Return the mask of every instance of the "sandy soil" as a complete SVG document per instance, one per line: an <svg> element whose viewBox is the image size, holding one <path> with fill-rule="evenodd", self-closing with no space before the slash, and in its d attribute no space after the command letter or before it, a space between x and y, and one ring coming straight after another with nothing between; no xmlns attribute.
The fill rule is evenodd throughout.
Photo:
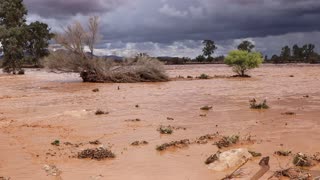
<svg viewBox="0 0 320 180"><path fill-rule="evenodd" d="M25 76L14 76L0 74L0 176L16 179L97 179L118 180L122 179L139 180L147 179L186 180L207 180L220 179L232 171L216 172L209 170L203 161L218 150L213 141L206 144L192 144L185 148L178 148L159 153L155 148L162 143L188 138L193 139L206 134L218 132L222 135L239 134L242 138L251 135L255 142L236 145L230 148L244 147L261 153L265 156L270 156L271 170L261 179L266 179L276 170L290 165L292 157L281 158L272 154L277 150L290 150L295 153L303 152L311 155L320 151L320 66L292 65L265 65L261 68L251 72L252 78L247 79L235 78L216 78L208 80L177 80L164 83L110 84L83 84L77 74L64 74L48 73L44 71L29 70ZM183 76L195 76L205 73L211 75L233 75L228 67L221 65L192 65L188 66L167 66L170 77ZM98 147L87 142L97 140L116 154L116 158L99 161L73 158L78 152L88 147ZM261 158L256 158L245 164L243 179L249 179L259 168L258 163ZM262 100L266 98L271 108L267 110L250 110L248 101L252 98ZM169 125L187 128L184 130L175 130L172 135L160 135L157 129L160 125ZM42 167L46 164L56 166L61 172L60 176L50 176ZM132 141L145 140L150 144L137 147L131 146ZM206 104L214 107L211 111L205 112L199 109ZM96 109L108 111L108 115L95 116ZM77 147L64 145L65 142L83 144ZM50 143L57 139L61 141L61 146L54 146ZM282 115L289 111L296 113L296 115ZM94 88L100 88L98 93L91 92ZM140 122L125 121L140 118ZM320 170L318 165L311 170ZM167 120L168 116L175 120ZM200 114L207 114L202 118Z"/></svg>

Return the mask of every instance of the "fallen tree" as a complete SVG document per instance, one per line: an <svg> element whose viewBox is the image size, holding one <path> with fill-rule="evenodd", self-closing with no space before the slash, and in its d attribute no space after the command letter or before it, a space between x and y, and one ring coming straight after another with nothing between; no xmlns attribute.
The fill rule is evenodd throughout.
<svg viewBox="0 0 320 180"><path fill-rule="evenodd" d="M150 82L164 82L170 80L166 73L164 67L163 63L154 58L149 57L145 56L140 57L130 58L120 62L116 62L111 59L106 59L94 57L95 58L90 58L66 51L61 51L53 53L48 57L44 61L44 66L51 70L54 70L62 72L76 72L80 73L80 77L82 78L84 82L96 82L105 83L109 82L120 83Z"/></svg>

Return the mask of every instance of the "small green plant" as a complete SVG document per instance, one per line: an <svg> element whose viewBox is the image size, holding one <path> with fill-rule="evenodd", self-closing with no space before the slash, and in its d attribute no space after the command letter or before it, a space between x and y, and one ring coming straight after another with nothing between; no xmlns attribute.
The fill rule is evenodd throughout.
<svg viewBox="0 0 320 180"><path fill-rule="evenodd" d="M210 76L206 74L202 74L197 78L202 79L209 79L210 77Z"/></svg>
<svg viewBox="0 0 320 180"><path fill-rule="evenodd" d="M256 99L252 99L251 101L250 99L250 108L253 109L269 109L269 106L267 104L267 100L265 100L261 103L257 103Z"/></svg>
<svg viewBox="0 0 320 180"><path fill-rule="evenodd" d="M52 142L51 145L58 146L60 146L60 141L58 140L56 140Z"/></svg>
<svg viewBox="0 0 320 180"><path fill-rule="evenodd" d="M171 126L159 126L161 127L157 130L162 134L172 134L173 132L173 130Z"/></svg>

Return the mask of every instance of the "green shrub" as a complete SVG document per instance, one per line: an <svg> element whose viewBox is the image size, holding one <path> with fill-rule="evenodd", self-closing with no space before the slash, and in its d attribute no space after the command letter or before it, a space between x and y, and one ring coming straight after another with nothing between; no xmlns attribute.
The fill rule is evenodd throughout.
<svg viewBox="0 0 320 180"><path fill-rule="evenodd" d="M202 74L197 78L202 79L209 79L210 77L210 76L206 74Z"/></svg>
<svg viewBox="0 0 320 180"><path fill-rule="evenodd" d="M232 67L234 72L238 74L237 75L241 77L245 77L249 75L245 74L251 69L259 67L259 66L263 61L262 55L259 53L255 52L251 52L238 50L234 50L234 51L229 52L228 56L226 57L224 62L228 65Z"/></svg>

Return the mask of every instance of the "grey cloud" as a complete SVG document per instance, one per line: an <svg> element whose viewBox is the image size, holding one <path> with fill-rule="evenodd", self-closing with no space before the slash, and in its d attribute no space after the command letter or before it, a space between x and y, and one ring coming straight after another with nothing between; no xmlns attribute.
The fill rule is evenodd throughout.
<svg viewBox="0 0 320 180"><path fill-rule="evenodd" d="M69 18L69 17L77 14L81 14L86 15L92 13L104 13L112 10L117 7L123 3L124 3L124 0L26 0L24 1L30 12L34 14L37 14L43 17L58 18Z"/></svg>
<svg viewBox="0 0 320 180"><path fill-rule="evenodd" d="M138 49L150 51L158 51L157 54L172 52L179 54L185 53L189 55L199 51L202 39L213 39L218 43L220 50L218 53L222 54L234 47L233 44L237 39L250 38L254 40L257 45L257 49L267 53L273 53L277 43L277 48L282 45L286 38L291 38L290 44L296 41L300 43L312 41L314 39L319 39L320 23L320 0L90 0L24 0L30 11L30 17L39 20L46 20L52 26L56 27L59 22L65 23L75 19L85 20L90 14L98 14L101 18L101 31L104 37L98 48L104 47L119 50L124 49L129 50ZM298 39L294 36L302 34L305 35ZM307 38L311 33L314 38ZM265 48L262 47L262 41L265 45ZM106 46L111 43L112 45Z"/></svg>

